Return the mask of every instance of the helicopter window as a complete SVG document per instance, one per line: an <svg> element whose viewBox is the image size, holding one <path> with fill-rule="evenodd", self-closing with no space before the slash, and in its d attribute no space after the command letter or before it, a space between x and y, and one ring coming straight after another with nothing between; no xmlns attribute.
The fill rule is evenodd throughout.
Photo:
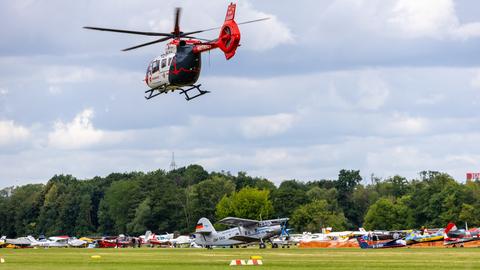
<svg viewBox="0 0 480 270"><path fill-rule="evenodd" d="M159 70L159 62L158 60L153 62L152 63L152 73L154 73Z"/></svg>
<svg viewBox="0 0 480 270"><path fill-rule="evenodd" d="M163 59L161 65L161 67L162 69L166 67L167 59Z"/></svg>
<svg viewBox="0 0 480 270"><path fill-rule="evenodd" d="M170 66L173 58L171 58L173 57L169 58L168 62L168 66Z"/></svg>

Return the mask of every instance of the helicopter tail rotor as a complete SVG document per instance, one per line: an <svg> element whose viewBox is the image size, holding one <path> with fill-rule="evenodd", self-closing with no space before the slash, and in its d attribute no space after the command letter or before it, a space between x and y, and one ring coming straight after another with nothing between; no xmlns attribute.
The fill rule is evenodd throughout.
<svg viewBox="0 0 480 270"><path fill-rule="evenodd" d="M239 45L241 37L240 31L237 24L234 19L235 18L236 4L231 3L228 8L224 23L221 28L219 36L215 44L223 51L225 55L227 60L231 58L235 55L236 50Z"/></svg>

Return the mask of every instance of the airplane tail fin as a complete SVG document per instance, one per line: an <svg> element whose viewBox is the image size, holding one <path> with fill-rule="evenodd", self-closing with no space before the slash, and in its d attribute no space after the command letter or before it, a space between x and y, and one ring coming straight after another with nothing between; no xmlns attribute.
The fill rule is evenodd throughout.
<svg viewBox="0 0 480 270"><path fill-rule="evenodd" d="M457 230L457 228L455 224L451 222L450 222L445 229L445 233L447 234L448 232Z"/></svg>
<svg viewBox="0 0 480 270"><path fill-rule="evenodd" d="M30 235L26 237L31 243L35 243L38 241L32 236Z"/></svg>
<svg viewBox="0 0 480 270"><path fill-rule="evenodd" d="M369 248L370 247L366 240L362 237L358 237L357 240L359 244L360 248L365 249Z"/></svg>
<svg viewBox="0 0 480 270"><path fill-rule="evenodd" d="M201 218L197 223L195 228L195 232L198 233L203 233L207 234L211 233L215 233L216 231L212 224L211 223L207 218Z"/></svg>
<svg viewBox="0 0 480 270"><path fill-rule="evenodd" d="M234 19L235 18L236 4L232 3L228 6L224 24L222 25L218 39L216 42L217 46L223 51L225 55L227 60L231 58L235 55L236 50L239 45L241 36L240 31L237 24Z"/></svg>
<svg viewBox="0 0 480 270"><path fill-rule="evenodd" d="M145 235L145 242L148 242L149 241L151 236L152 236L152 232L150 231L146 231L144 237Z"/></svg>

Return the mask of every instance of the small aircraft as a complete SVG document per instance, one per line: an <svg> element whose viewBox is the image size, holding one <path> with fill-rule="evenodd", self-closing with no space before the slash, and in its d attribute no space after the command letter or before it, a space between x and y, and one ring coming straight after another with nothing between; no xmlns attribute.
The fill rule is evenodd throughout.
<svg viewBox="0 0 480 270"><path fill-rule="evenodd" d="M432 231L426 230L428 229L423 229L419 231L413 231L406 236L405 239L408 245L416 244L421 243L434 242L443 240L444 238L445 229L443 228L441 229L437 229Z"/></svg>
<svg viewBox="0 0 480 270"><path fill-rule="evenodd" d="M26 237L21 237L13 239L9 239L5 237L1 237L3 238L3 247L12 248L24 248L31 247L31 241Z"/></svg>
<svg viewBox="0 0 480 270"><path fill-rule="evenodd" d="M33 247L46 247L44 248L53 247L67 247L69 238L68 236L57 236L51 237L47 240L48 239L38 240L31 236L26 237L30 240L32 248Z"/></svg>
<svg viewBox="0 0 480 270"><path fill-rule="evenodd" d="M176 238L171 239L170 242L173 247L191 247L192 244L194 239L187 235L181 235Z"/></svg>
<svg viewBox="0 0 480 270"><path fill-rule="evenodd" d="M141 242L142 240L142 244L146 245L155 246L168 246L170 245L170 241L174 238L174 234L172 233L168 233L161 235L157 235L151 232L152 231L147 231L144 236L140 236Z"/></svg>
<svg viewBox="0 0 480 270"><path fill-rule="evenodd" d="M388 248L392 248L405 247L407 244L405 240L401 239L397 239L386 242L381 243L373 244L370 245L363 237L358 237L357 240L361 249L369 249Z"/></svg>
<svg viewBox="0 0 480 270"><path fill-rule="evenodd" d="M180 94L184 94L187 101L210 92L200 89L201 84L195 84L199 77L201 69L201 53L205 52L218 48L223 51L227 60L231 59L235 55L237 47L239 47L241 35L238 25L256 22L269 19L270 18L266 18L243 22L236 24L235 19L236 4L231 3L228 7L224 23L221 27L217 27L208 29L186 32L182 32L179 25L181 9L176 7L174 30L170 33L146 32L94 27L86 26L85 29L140 35L159 37L161 38L139 45L124 49L123 51L128 51L142 47L166 41L171 40L166 46L165 52L160 56L152 60L148 66L144 81L150 89L145 91L145 99L150 99L163 93L172 92L178 90ZM212 40L208 40L191 36L196 34L217 29L221 29L218 38ZM192 96L188 93L193 90L199 91Z"/></svg>
<svg viewBox="0 0 480 270"><path fill-rule="evenodd" d="M230 226L232 226L232 228L223 231L217 232L211 223L207 218L202 218L198 221L194 235L196 244L205 247L210 248L214 246L238 246L244 244L259 242L259 246L261 249L266 248L265 241L270 241L274 237L281 234L286 231L286 224L289 219L285 218L266 220L261 221L255 220L232 217L228 217L219 221L218 223Z"/></svg>
<svg viewBox="0 0 480 270"><path fill-rule="evenodd" d="M463 247L465 243L475 241L480 241L480 229L476 228L469 230L467 224L465 229L458 229L454 223L449 223L445 229L444 238L444 245L454 247L460 246L458 247Z"/></svg>
<svg viewBox="0 0 480 270"><path fill-rule="evenodd" d="M118 237L114 236L108 236L102 237L102 239L97 240L98 246L98 247L103 248L119 248L132 247L136 245L137 239L133 237L125 236L124 234L120 234Z"/></svg>

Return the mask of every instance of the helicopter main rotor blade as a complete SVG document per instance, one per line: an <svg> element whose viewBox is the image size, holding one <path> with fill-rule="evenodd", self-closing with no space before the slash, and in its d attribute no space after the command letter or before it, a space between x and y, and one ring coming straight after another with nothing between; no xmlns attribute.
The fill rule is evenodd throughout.
<svg viewBox="0 0 480 270"><path fill-rule="evenodd" d="M122 33L132 34L150 36L167 36L169 37L173 34L167 33L150 32L134 31L118 29L103 28L97 27L93 27L85 26L84 29L94 30L103 31L113 32Z"/></svg>
<svg viewBox="0 0 480 270"><path fill-rule="evenodd" d="M158 43L168 40L174 37L175 36L171 35L170 36L156 40L146 43L142 44L132 47L121 50L123 51L128 51L142 47Z"/></svg>
<svg viewBox="0 0 480 270"><path fill-rule="evenodd" d="M212 39L200 38L192 36L183 36L181 37L187 38L194 39L207 42L212 42Z"/></svg>
<svg viewBox="0 0 480 270"><path fill-rule="evenodd" d="M179 27L180 20L181 8L177 7L175 10L175 21L174 30L172 34L176 35L174 36L179 36L181 34L180 29L180 25Z"/></svg>
<svg viewBox="0 0 480 270"><path fill-rule="evenodd" d="M248 21L237 23L237 25L240 25L252 23L262 21L268 20L271 18L267 17L265 18L263 18L254 20Z"/></svg>
<svg viewBox="0 0 480 270"><path fill-rule="evenodd" d="M223 28L221 27L216 27L212 28L195 31L183 33L184 34L179 36L187 36L199 33L215 30ZM240 25L252 23L262 21L268 20L271 18L267 17L265 18L264 18L248 21L237 23L237 25Z"/></svg>

